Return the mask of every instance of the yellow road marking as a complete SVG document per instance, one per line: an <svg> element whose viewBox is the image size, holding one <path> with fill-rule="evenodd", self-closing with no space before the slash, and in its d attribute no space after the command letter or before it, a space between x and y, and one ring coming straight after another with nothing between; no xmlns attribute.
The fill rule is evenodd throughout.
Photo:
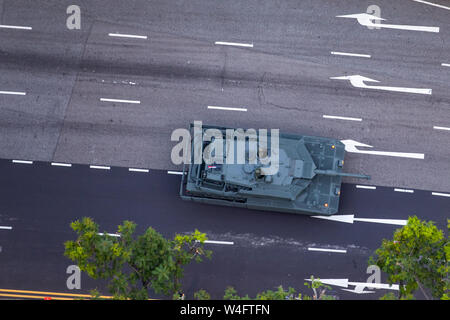
<svg viewBox="0 0 450 320"><path fill-rule="evenodd" d="M3 297L7 297L24 298L41 299L49 298L46 296L26 295L8 294L1 294L0 292L0 296ZM53 300L75 300L72 298L67 298L53 297L49 297Z"/></svg>
<svg viewBox="0 0 450 320"><path fill-rule="evenodd" d="M78 294L62 293L54 292L36 291L22 290L4 289L0 289L0 293L4 292L13 293L20 293L33 294L42 295L42 294L50 296L51 295L61 296L78 297L85 297L92 298L92 295L84 294ZM109 299L113 297L111 296L101 296L98 298L105 298Z"/></svg>

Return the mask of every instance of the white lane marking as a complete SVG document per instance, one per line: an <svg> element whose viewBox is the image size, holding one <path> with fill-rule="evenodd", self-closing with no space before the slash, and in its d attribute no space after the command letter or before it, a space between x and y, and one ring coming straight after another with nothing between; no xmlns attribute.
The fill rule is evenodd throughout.
<svg viewBox="0 0 450 320"><path fill-rule="evenodd" d="M21 26L5 25L0 25L0 28L13 29L30 30L32 30L32 27L25 26Z"/></svg>
<svg viewBox="0 0 450 320"><path fill-rule="evenodd" d="M109 170L110 170L110 167L108 166L104 166L90 165L90 168L93 169Z"/></svg>
<svg viewBox="0 0 450 320"><path fill-rule="evenodd" d="M368 189L375 190L376 188L376 186L360 185L356 185L356 188L364 189Z"/></svg>
<svg viewBox="0 0 450 320"><path fill-rule="evenodd" d="M100 98L100 101L107 102L114 102L125 103L140 104L140 101L136 100L130 100L116 99L104 98Z"/></svg>
<svg viewBox="0 0 450 320"><path fill-rule="evenodd" d="M248 110L245 108L232 108L228 107L212 106L208 106L208 109L226 110L231 111L241 111L245 112Z"/></svg>
<svg viewBox="0 0 450 320"><path fill-rule="evenodd" d="M336 16L336 17L357 19L358 23L363 26L381 28L385 28L402 30L419 31L428 32L432 32L439 33L439 27L418 26L404 25L394 25L390 24L374 23L373 20L378 21L387 20L382 18L372 15L365 13L361 13L359 14L355 14Z"/></svg>
<svg viewBox="0 0 450 320"><path fill-rule="evenodd" d="M0 91L0 94L11 95L22 95L22 96L26 95L26 92L22 92L8 91Z"/></svg>
<svg viewBox="0 0 450 320"><path fill-rule="evenodd" d="M249 44L241 43L230 42L216 41L215 44L218 45L235 46L244 47L248 47L252 48L253 47L253 43Z"/></svg>
<svg viewBox="0 0 450 320"><path fill-rule="evenodd" d="M115 234L107 233L105 234L109 236L116 237L121 237L121 235L119 234ZM105 235L104 233L99 233L97 234L101 236Z"/></svg>
<svg viewBox="0 0 450 320"><path fill-rule="evenodd" d="M397 219L378 219L360 218L355 218L352 220L356 221L374 223L386 224L397 225L403 225L403 226L407 224L407 220Z"/></svg>
<svg viewBox="0 0 450 320"><path fill-rule="evenodd" d="M332 51L331 54L334 55L349 56L354 57L358 57L371 58L371 55L363 54L348 53L344 52L338 52Z"/></svg>
<svg viewBox="0 0 450 320"><path fill-rule="evenodd" d="M137 35L125 34L113 33L109 33L108 36L113 37L131 38L142 39L147 39L147 36Z"/></svg>
<svg viewBox="0 0 450 320"><path fill-rule="evenodd" d="M24 164L33 164L33 161L19 160L12 160L13 163Z"/></svg>
<svg viewBox="0 0 450 320"><path fill-rule="evenodd" d="M0 229L7 230L12 230L12 227L10 226L0 226Z"/></svg>
<svg viewBox="0 0 450 320"><path fill-rule="evenodd" d="M330 249L317 248L313 248L309 247L308 250L309 251L318 251L325 252L342 253L347 253L347 250Z"/></svg>
<svg viewBox="0 0 450 320"><path fill-rule="evenodd" d="M436 192L432 192L432 195L437 196L450 197L450 194Z"/></svg>
<svg viewBox="0 0 450 320"><path fill-rule="evenodd" d="M450 67L450 64L448 63L442 63L441 66Z"/></svg>
<svg viewBox="0 0 450 320"><path fill-rule="evenodd" d="M362 118L355 118L349 117L335 116L327 115L323 115L323 118L332 119L344 120L355 121L362 121Z"/></svg>
<svg viewBox="0 0 450 320"><path fill-rule="evenodd" d="M364 293L359 291L365 288L374 289L380 289L399 290L399 285L397 284L391 284L393 285L380 283L362 282L351 282L347 280L349 279L320 279L321 283L329 285L333 285L347 288L350 284L350 286L354 286L357 288L355 288L356 293ZM303 280L310 281L312 280L311 279L305 279Z"/></svg>
<svg viewBox="0 0 450 320"><path fill-rule="evenodd" d="M313 218L323 219L328 220L353 224L355 220L356 221L374 223L388 224L397 225L405 225L407 224L407 220L394 219L381 219L359 218L355 218L354 215L333 215L331 216L310 216Z"/></svg>
<svg viewBox="0 0 450 320"><path fill-rule="evenodd" d="M357 287L354 289L341 289L341 290L354 293L359 294L368 294L375 293L375 291L365 291L364 288L360 289L361 288Z"/></svg>
<svg viewBox="0 0 450 320"><path fill-rule="evenodd" d="M173 171L167 171L168 174L181 175L183 175L183 172Z"/></svg>
<svg viewBox="0 0 450 320"><path fill-rule="evenodd" d="M365 144L352 140L341 140L342 143L344 143L346 151L352 153L368 154L375 155L384 156L399 157L417 159L424 159L424 154L422 153L415 153L393 152L380 151L366 150L360 150L356 147L363 147L370 148L374 147L366 144Z"/></svg>
<svg viewBox="0 0 450 320"><path fill-rule="evenodd" d="M339 80L349 80L352 86L358 88L363 88L368 89L388 91L395 92L410 93L432 95L432 89L416 88L399 87L385 86L370 86L364 83L367 82L378 82L380 81L359 75L349 75L351 76L346 76L330 77L330 79Z"/></svg>
<svg viewBox="0 0 450 320"><path fill-rule="evenodd" d="M395 188L394 187L394 191L399 192L410 193L414 193L414 190L407 189Z"/></svg>
<svg viewBox="0 0 450 320"><path fill-rule="evenodd" d="M143 172L147 173L150 171L147 169L143 169L133 168L129 168L129 171L134 172Z"/></svg>
<svg viewBox="0 0 450 320"><path fill-rule="evenodd" d="M73 166L71 165L73 164L61 163L52 162L51 165L54 166L69 167Z"/></svg>
<svg viewBox="0 0 450 320"><path fill-rule="evenodd" d="M450 131L450 127L433 126L433 129L440 130L445 130Z"/></svg>
<svg viewBox="0 0 450 320"><path fill-rule="evenodd" d="M443 9L450 10L450 7L448 7L441 5L425 1L421 0L413 0L413 1L425 4L432 6L438 7Z"/></svg>
<svg viewBox="0 0 450 320"><path fill-rule="evenodd" d="M234 245L234 242L222 241L221 241L205 240L204 243L215 244L231 245ZM197 239L196 242L199 242Z"/></svg>

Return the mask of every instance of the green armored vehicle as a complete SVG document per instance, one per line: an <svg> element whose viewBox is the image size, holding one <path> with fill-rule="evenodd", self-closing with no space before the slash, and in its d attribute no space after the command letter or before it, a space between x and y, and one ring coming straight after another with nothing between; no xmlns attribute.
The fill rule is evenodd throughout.
<svg viewBox="0 0 450 320"><path fill-rule="evenodd" d="M202 144L196 148L195 137L192 137L191 160L189 164L184 163L180 193L181 199L211 204L311 215L331 215L338 212L342 176L370 179L370 176L354 174L343 173L345 145L337 139L287 134L276 134L253 130L259 143L256 155L249 142L250 130L240 131L249 134L244 138L245 149L237 150L244 144L234 143L234 136L228 142L226 138L236 129L203 125L197 132L197 137L212 136L206 134L208 129L214 130L213 138L197 140ZM215 161L202 159L194 161L195 152L211 150L212 141L216 141L216 146L223 145L223 151ZM245 153L245 163L239 162L239 150ZM268 165L267 160L269 153L272 158L272 163ZM194 127L192 123L189 129L193 132Z"/></svg>

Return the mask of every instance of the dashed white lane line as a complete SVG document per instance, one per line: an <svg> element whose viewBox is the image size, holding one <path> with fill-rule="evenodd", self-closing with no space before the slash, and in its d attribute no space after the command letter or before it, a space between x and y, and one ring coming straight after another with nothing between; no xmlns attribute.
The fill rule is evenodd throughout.
<svg viewBox="0 0 450 320"><path fill-rule="evenodd" d="M12 227L10 226L0 226L0 229L5 230L12 230Z"/></svg>
<svg viewBox="0 0 450 320"><path fill-rule="evenodd" d="M167 171L168 174L179 175L183 175L183 172L173 171Z"/></svg>
<svg viewBox="0 0 450 320"><path fill-rule="evenodd" d="M375 190L376 188L376 186L360 185L356 185L356 188L364 189L368 189Z"/></svg>
<svg viewBox="0 0 450 320"><path fill-rule="evenodd" d="M143 172L147 173L150 171L147 169L143 169L133 168L129 168L129 171L134 172Z"/></svg>
<svg viewBox="0 0 450 320"><path fill-rule="evenodd" d="M26 94L26 92L22 92L8 91L0 91L0 94L9 95L20 95L25 96Z"/></svg>
<svg viewBox="0 0 450 320"><path fill-rule="evenodd" d="M234 245L234 242L224 241L219 241L209 240L205 240L204 243L213 244L231 245ZM199 242L197 239L196 242Z"/></svg>
<svg viewBox="0 0 450 320"><path fill-rule="evenodd" d="M347 117L337 116L327 115L323 115L323 118L330 119L344 120L353 121L362 121L362 118L357 118Z"/></svg>
<svg viewBox="0 0 450 320"><path fill-rule="evenodd" d="M357 57L371 58L371 55L363 54L350 53L342 52L338 52L332 51L331 54L334 55L346 56Z"/></svg>
<svg viewBox="0 0 450 320"><path fill-rule="evenodd" d="M433 126L433 129L440 130L445 130L450 131L450 127Z"/></svg>
<svg viewBox="0 0 450 320"><path fill-rule="evenodd" d="M104 166L90 165L90 168L93 169L108 170L110 170L110 167L108 166Z"/></svg>
<svg viewBox="0 0 450 320"><path fill-rule="evenodd" d="M13 163L24 164L33 164L33 161L21 160L12 160Z"/></svg>
<svg viewBox="0 0 450 320"><path fill-rule="evenodd" d="M114 237L121 237L121 235L120 234L116 234L106 233L107 234L106 235ZM101 236L105 235L105 233L99 233L97 234Z"/></svg>
<svg viewBox="0 0 450 320"><path fill-rule="evenodd" d="M442 63L441 66L450 67L450 64L448 63Z"/></svg>
<svg viewBox="0 0 450 320"><path fill-rule="evenodd" d="M108 36L113 37L129 38L142 39L147 39L147 36L138 35L126 34L113 33L109 33Z"/></svg>
<svg viewBox="0 0 450 320"><path fill-rule="evenodd" d="M52 162L51 165L54 166L67 167L71 167L72 165L73 164L64 163L60 163Z"/></svg>
<svg viewBox="0 0 450 320"><path fill-rule="evenodd" d="M138 100L130 100L118 99L104 98L100 98L100 101L105 102L112 102L127 103L136 104L140 104L140 101Z"/></svg>
<svg viewBox="0 0 450 320"><path fill-rule="evenodd" d="M208 109L224 110L231 111L240 111L245 112L248 110L245 108L234 108L228 107L212 106L208 106Z"/></svg>
<svg viewBox="0 0 450 320"><path fill-rule="evenodd" d="M232 46L247 47L253 48L253 43L249 44L243 43L227 42L220 41L216 41L215 44L218 45Z"/></svg>
<svg viewBox="0 0 450 320"><path fill-rule="evenodd" d="M443 9L450 10L450 7L448 7L441 5L433 3L427 1L419 0L413 0L413 1L425 4L432 6L438 7Z"/></svg>
<svg viewBox="0 0 450 320"><path fill-rule="evenodd" d="M324 252L341 253L347 253L347 250L330 249L318 248L308 248L308 251L317 251Z"/></svg>
<svg viewBox="0 0 450 320"><path fill-rule="evenodd" d="M432 192L432 195L436 196L449 197L450 197L450 194L436 192Z"/></svg>
<svg viewBox="0 0 450 320"><path fill-rule="evenodd" d="M394 191L399 192L410 193L414 193L414 190L407 189L395 188L394 187Z"/></svg>
<svg viewBox="0 0 450 320"><path fill-rule="evenodd" d="M32 30L32 27L25 26L21 26L7 25L0 25L0 28L11 29L29 30Z"/></svg>

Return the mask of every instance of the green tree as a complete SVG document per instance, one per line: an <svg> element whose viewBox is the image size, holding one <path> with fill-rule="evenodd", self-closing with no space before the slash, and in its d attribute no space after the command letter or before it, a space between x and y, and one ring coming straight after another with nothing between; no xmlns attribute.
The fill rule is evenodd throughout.
<svg viewBox="0 0 450 320"><path fill-rule="evenodd" d="M110 236L106 234L99 234L99 226L91 219L86 217L71 223L71 228L77 233L78 237L75 241L65 241L65 251L64 255L76 263L80 269L94 279L104 279L109 281L108 287L114 299L149 299L148 290L153 289L155 293L169 296L180 293L182 288L180 281L183 276L185 265L194 260L198 262L202 261L203 257L211 258L211 251L204 249L204 241L208 239L205 234L196 230L192 233L187 235L176 234L173 240L168 240L152 228L148 228L144 234L138 236L134 235L136 224L130 221L125 221L118 228L119 237Z"/></svg>
<svg viewBox="0 0 450 320"><path fill-rule="evenodd" d="M207 292L203 289L200 290L194 293L194 298L197 300L210 300L210 296L208 292Z"/></svg>
<svg viewBox="0 0 450 320"><path fill-rule="evenodd" d="M320 279L316 279L312 276L310 277L311 283L304 283L305 286L313 290L313 296L303 295L301 293L297 293L294 288L290 287L286 290L280 284L276 291L268 290L258 293L253 300L333 300L336 298L325 294L327 289L331 290L331 287L325 285L320 282ZM236 289L230 286L226 288L224 298L226 300L250 300L251 298L247 295L241 297L237 293Z"/></svg>
<svg viewBox="0 0 450 320"><path fill-rule="evenodd" d="M388 281L390 284L399 283L399 299L412 299L415 291L419 288L426 299L448 297L448 271L449 244L448 237L445 239L443 231L438 229L433 222L422 221L415 216L409 218L407 224L403 227L396 230L392 240L383 239L381 246L375 252L375 256L369 258L369 264L375 264L388 275ZM393 297L385 297L385 299L389 299Z"/></svg>

